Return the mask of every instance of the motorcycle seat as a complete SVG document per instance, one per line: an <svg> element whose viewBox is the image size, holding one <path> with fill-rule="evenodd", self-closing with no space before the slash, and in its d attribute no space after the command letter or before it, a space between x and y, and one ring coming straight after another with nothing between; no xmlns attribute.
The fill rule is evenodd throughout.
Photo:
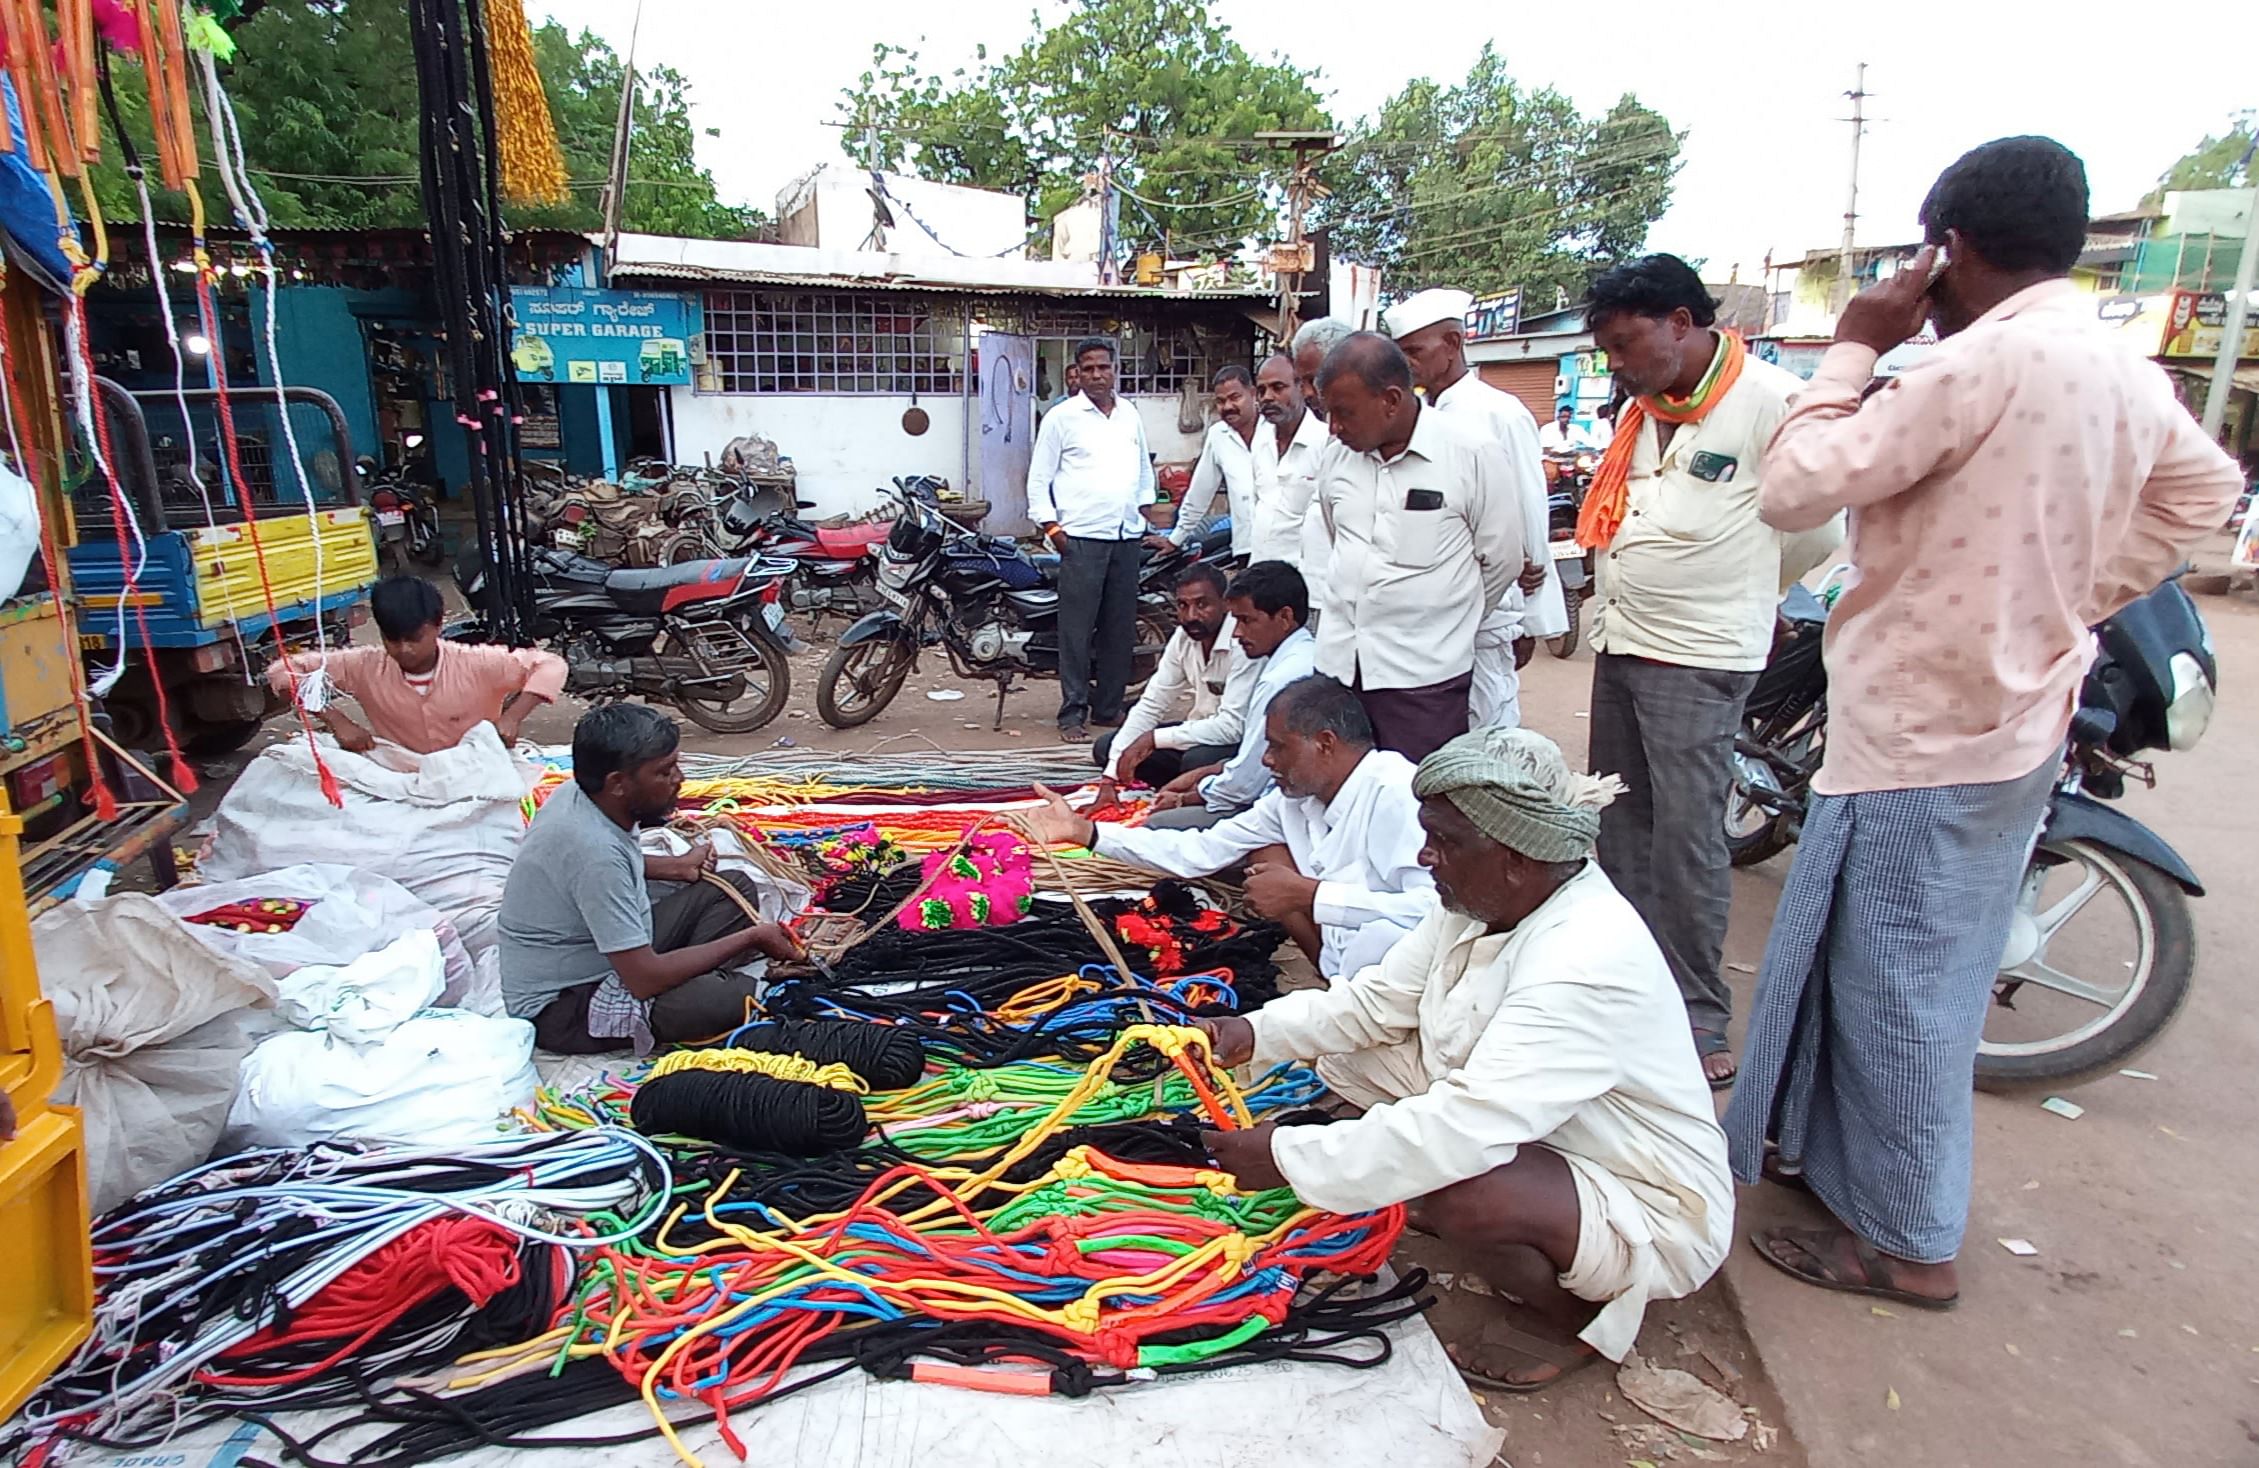
<svg viewBox="0 0 2259 1468"><path fill-rule="evenodd" d="M543 548L533 552L533 569L538 576L559 578L580 584L601 585L617 570L613 564L599 559L553 548Z"/></svg>
<svg viewBox="0 0 2259 1468"><path fill-rule="evenodd" d="M604 580L604 588L624 610L640 613L657 613L666 606L669 592L679 587L709 582L734 584L752 563L751 557L693 561L655 568L615 570Z"/></svg>
<svg viewBox="0 0 2259 1468"><path fill-rule="evenodd" d="M1052 588L1037 588L1023 591L1007 591L1007 600L1022 612L1030 614L1047 614L1057 612L1058 593Z"/></svg>
<svg viewBox="0 0 2259 1468"><path fill-rule="evenodd" d="M891 522L874 521L839 527L815 527L815 538L818 545L826 551L838 556L861 556L873 546L886 540L893 527Z"/></svg>

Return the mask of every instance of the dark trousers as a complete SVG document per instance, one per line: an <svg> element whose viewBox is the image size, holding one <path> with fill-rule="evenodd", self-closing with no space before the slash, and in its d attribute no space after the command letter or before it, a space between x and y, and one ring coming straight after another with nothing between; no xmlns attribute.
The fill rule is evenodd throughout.
<svg viewBox="0 0 2259 1468"><path fill-rule="evenodd" d="M1732 782L1731 757L1744 706L1758 674L1702 669L1606 653L1596 655L1592 696L1589 768L1596 774L1616 774L1627 789L1602 811L1597 857L1605 873L1647 922L1672 971L1695 1027L1724 1034L1731 1011L1731 995L1720 973L1731 898L1731 869L1723 825Z"/></svg>
<svg viewBox="0 0 2259 1468"><path fill-rule="evenodd" d="M1110 540L1068 536L1062 549L1058 583L1059 668L1062 688L1058 722L1063 729L1092 722L1119 723L1134 650L1140 542L1136 539Z"/></svg>
<svg viewBox="0 0 2259 1468"><path fill-rule="evenodd" d="M1157 749L1140 763L1133 773L1137 780L1149 786L1161 786L1187 770L1228 761L1237 754L1237 746L1200 745L1184 749ZM1093 749L1094 759L1102 774L1112 774L1114 744L1119 730L1107 730L1095 740Z"/></svg>
<svg viewBox="0 0 2259 1468"><path fill-rule="evenodd" d="M1441 683L1412 688L1374 690L1362 688L1360 673L1356 694L1371 724L1376 747L1396 751L1415 763L1469 729L1472 672Z"/></svg>
<svg viewBox="0 0 2259 1468"><path fill-rule="evenodd" d="M735 973L715 971L694 976L652 1000L648 1020L654 1038L663 1043L681 1043L717 1037L743 1024L755 991L754 980ZM652 903L653 949L665 953L710 942L748 926L751 920L729 896L706 881L687 883ZM599 980L561 992L534 1019L538 1048L560 1054L592 1054L627 1049L627 1037L594 1037L588 1033L587 1012ZM744 874L726 873L723 878L749 900L757 900L758 888Z"/></svg>

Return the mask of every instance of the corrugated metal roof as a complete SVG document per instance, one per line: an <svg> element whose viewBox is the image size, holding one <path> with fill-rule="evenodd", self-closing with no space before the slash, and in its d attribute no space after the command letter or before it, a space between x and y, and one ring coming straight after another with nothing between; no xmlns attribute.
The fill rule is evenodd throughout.
<svg viewBox="0 0 2259 1468"><path fill-rule="evenodd" d="M1253 284L1221 290L1184 291L1162 288L1123 286L1076 287L1032 284L973 284L925 280L912 276L855 276L722 268L669 262L623 261L613 271L614 280L645 278L828 289L913 292L949 295L1130 299L1162 302L1202 302L1234 303L1275 299L1275 291Z"/></svg>

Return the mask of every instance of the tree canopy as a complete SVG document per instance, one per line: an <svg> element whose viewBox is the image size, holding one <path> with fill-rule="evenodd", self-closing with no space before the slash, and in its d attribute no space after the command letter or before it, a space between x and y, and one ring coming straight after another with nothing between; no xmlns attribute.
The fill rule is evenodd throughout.
<svg viewBox="0 0 2259 1468"><path fill-rule="evenodd" d="M1526 88L1513 81L1501 56L1487 44L1462 83L1448 87L1428 79L1413 80L1356 129L1320 172L1330 194L1315 211L1315 222L1328 225L1337 255L1381 264L1393 290L1448 284L1479 291L1522 286L1532 299L1548 301L1554 288L1580 294L1596 265L1638 253L1649 227L1669 205L1681 141L1664 118L1628 93L1600 116L1586 117L1567 96L1548 88Z"/></svg>
<svg viewBox="0 0 2259 1468"><path fill-rule="evenodd" d="M863 166L912 171L931 180L1019 192L1040 221L1079 199L1105 159L1122 194L1122 230L1128 239L1157 239L1166 232L1177 246L1234 244L1274 228L1279 194L1262 181L1271 150L1251 141L1256 132L1317 129L1330 125L1309 71L1251 54L1200 0L1065 0L1020 48L996 61L981 47L974 66L940 73L926 69L918 50L888 43L874 47L874 62L840 104L850 152Z"/></svg>
<svg viewBox="0 0 2259 1468"><path fill-rule="evenodd" d="M419 109L405 7L393 0L271 0L235 31L239 50L222 77L241 124L253 178L276 226L417 227L426 223L417 182ZM696 163L685 81L664 66L638 71L633 145L623 215L624 227L640 231L715 237L741 237L761 222L758 212L720 203L710 175ZM621 58L597 36L548 22L533 30L536 57L573 185L569 204L506 210L513 227L596 228L622 84ZM95 183L105 214L134 217L139 204L110 138ZM149 133L146 99L137 66L121 61L112 66L127 129L146 150ZM159 218L185 220L186 199L155 188L151 189ZM196 118L200 149L209 158L212 146L199 102ZM207 182L206 205L224 222L224 203Z"/></svg>
<svg viewBox="0 0 2259 1468"><path fill-rule="evenodd" d="M2250 187L2255 176L2249 161L2253 148L2255 123L2259 115L2247 110L2236 115L2228 132L2220 136L2209 135L2161 175L2157 186L2144 202L2155 205L2167 191Z"/></svg>

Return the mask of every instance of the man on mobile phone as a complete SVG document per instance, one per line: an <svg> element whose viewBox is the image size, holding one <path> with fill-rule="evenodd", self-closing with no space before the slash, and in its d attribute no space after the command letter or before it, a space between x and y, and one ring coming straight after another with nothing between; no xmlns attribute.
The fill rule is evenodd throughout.
<svg viewBox="0 0 2259 1468"><path fill-rule="evenodd" d="M1155 475L1137 410L1116 396L1116 347L1110 340L1094 338L1078 343L1074 358L1080 391L1045 415L1034 445L1027 486L1028 511L1059 555L1059 667L1062 693L1058 721L1061 742L1087 743L1089 723L1120 725L1134 646L1137 573L1141 541L1166 550L1169 541L1149 532L1141 509L1155 501Z"/></svg>
<svg viewBox="0 0 2259 1468"><path fill-rule="evenodd" d="M1779 595L1841 541L1841 517L1824 517L1817 534L1788 537L1759 519L1760 458L1801 383L1791 373L1750 357L1737 334L1716 328L1715 304L1693 268L1673 255L1654 255L1609 269L1589 289L1588 320L1619 387L1630 394L1580 515L1578 540L1598 550L1591 630L1595 658L1590 743L1591 764L1620 774L1628 790L1602 813L1597 854L1610 879L1649 923L1681 989L1709 1083L1722 1089L1736 1073L1726 1036L1732 998L1720 974L1731 891L1723 820L1732 787L1731 759L1746 699L1768 657Z"/></svg>

